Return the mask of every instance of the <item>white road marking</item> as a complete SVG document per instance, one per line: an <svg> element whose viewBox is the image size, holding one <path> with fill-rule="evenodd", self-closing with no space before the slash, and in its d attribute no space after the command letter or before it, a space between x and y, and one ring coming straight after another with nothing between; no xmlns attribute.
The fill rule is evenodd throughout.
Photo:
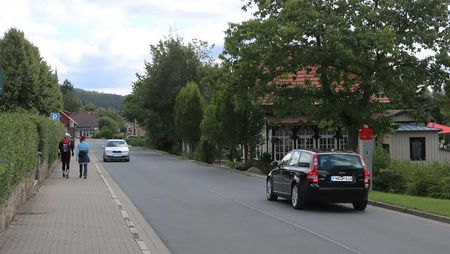
<svg viewBox="0 0 450 254"><path fill-rule="evenodd" d="M118 207L120 211L121 215L128 227L136 242L141 250L143 254L151 254L143 239L138 232L119 199L117 197L106 179L102 173L102 169L97 165L95 155L93 155L94 159L93 161L94 165L96 168L98 173L101 177L103 181L111 195L111 198L114 200Z"/></svg>

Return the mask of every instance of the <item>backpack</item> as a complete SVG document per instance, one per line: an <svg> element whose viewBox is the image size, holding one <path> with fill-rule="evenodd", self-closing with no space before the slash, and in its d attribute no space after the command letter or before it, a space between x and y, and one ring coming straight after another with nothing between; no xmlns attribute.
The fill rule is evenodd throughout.
<svg viewBox="0 0 450 254"><path fill-rule="evenodd" d="M70 143L68 139L64 139L62 145L62 152L69 152L70 148Z"/></svg>

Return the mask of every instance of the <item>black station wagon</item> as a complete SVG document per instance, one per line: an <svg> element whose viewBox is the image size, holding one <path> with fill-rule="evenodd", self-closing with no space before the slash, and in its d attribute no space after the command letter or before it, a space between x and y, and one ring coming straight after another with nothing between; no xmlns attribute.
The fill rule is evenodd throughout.
<svg viewBox="0 0 450 254"><path fill-rule="evenodd" d="M317 201L329 203L352 203L355 210L363 210L367 207L369 187L371 183L370 174L361 156L355 153L341 152L316 152L305 150L291 150L279 163L274 161L273 165L277 167L268 174L266 182L266 195L268 200L275 201L279 197L291 199L292 206L296 209L303 209L308 201Z"/></svg>

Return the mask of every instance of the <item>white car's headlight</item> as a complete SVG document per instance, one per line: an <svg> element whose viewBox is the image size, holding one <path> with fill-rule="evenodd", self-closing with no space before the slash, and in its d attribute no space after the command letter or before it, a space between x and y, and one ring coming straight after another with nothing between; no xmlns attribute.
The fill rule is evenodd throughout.
<svg viewBox="0 0 450 254"><path fill-rule="evenodd" d="M128 155L129 151L122 151L122 154L127 155Z"/></svg>
<svg viewBox="0 0 450 254"><path fill-rule="evenodd" d="M110 151L106 150L105 153L107 155L112 155L113 154L112 151Z"/></svg>

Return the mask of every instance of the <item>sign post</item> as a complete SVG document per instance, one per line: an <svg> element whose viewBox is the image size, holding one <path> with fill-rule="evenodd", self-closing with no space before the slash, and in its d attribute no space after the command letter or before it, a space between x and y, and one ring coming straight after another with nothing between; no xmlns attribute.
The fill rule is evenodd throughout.
<svg viewBox="0 0 450 254"><path fill-rule="evenodd" d="M4 83L5 75L3 71L1 69L0 72L0 96L4 95L3 94L4 88Z"/></svg>
<svg viewBox="0 0 450 254"><path fill-rule="evenodd" d="M373 156L374 146L373 133L373 129L368 127L368 125L364 125L359 131L358 145L358 149L359 153L363 158L364 162L365 162L367 167L370 172L371 177L373 177ZM370 190L372 189L373 183L370 186Z"/></svg>

